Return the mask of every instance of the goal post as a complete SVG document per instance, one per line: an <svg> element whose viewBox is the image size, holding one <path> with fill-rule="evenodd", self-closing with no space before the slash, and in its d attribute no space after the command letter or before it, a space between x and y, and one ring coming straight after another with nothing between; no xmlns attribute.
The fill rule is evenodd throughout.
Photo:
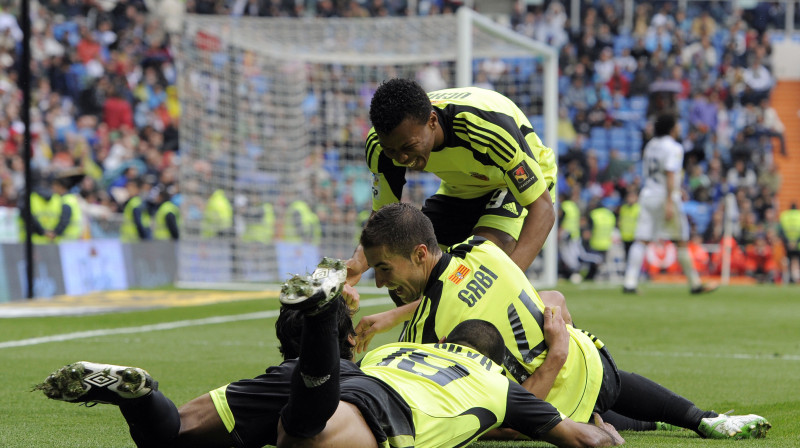
<svg viewBox="0 0 800 448"><path fill-rule="evenodd" d="M178 285L186 287L249 287L283 281L288 274L312 270L322 255L348 259L355 248L360 228L371 207L371 176L364 160L364 140L370 127L368 112L370 98L381 81L395 77L415 78L427 91L470 84L490 87L512 98L523 110L546 145L556 150L557 55L555 50L517 34L468 9L460 7L458 15L356 19L332 18L256 18L188 15L177 53L178 92L183 110L180 125L181 239L178 246ZM552 287L556 281L557 246L552 231L544 250L528 273L538 287ZM402 199L419 205L438 188L439 179L429 173L409 172Z"/></svg>

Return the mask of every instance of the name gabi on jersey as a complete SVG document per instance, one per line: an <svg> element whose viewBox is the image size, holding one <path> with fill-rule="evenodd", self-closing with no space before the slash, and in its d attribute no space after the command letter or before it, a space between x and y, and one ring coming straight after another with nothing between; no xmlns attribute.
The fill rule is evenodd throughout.
<svg viewBox="0 0 800 448"><path fill-rule="evenodd" d="M465 286L465 288L459 291L458 296L464 303L471 307L477 303L494 283L498 276L482 264L473 275L473 277Z"/></svg>

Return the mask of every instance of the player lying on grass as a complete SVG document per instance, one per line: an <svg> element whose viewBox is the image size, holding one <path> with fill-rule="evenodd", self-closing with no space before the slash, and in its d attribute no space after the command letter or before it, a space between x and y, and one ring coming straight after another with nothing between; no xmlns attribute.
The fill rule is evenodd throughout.
<svg viewBox="0 0 800 448"><path fill-rule="evenodd" d="M599 420L593 426L564 419L554 407L535 397L504 376L497 361L502 354L502 340L493 325L475 320L456 329L447 343L433 345L397 344L377 348L362 360L363 372L343 358L351 357L354 333L348 310L340 294L345 274L344 266L323 262L312 276L294 277L280 294L285 307L299 308L303 312L283 309L276 325L283 353L288 356L300 353L300 359L287 361L255 379L238 381L199 397L179 409L158 390L158 383L141 368L79 362L60 368L38 386L49 398L78 403L106 403L118 405L130 428L131 435L138 447L259 447L270 443L285 446L451 446L472 441L488 430L503 424L533 438L540 438L561 446L611 446L624 442L613 428ZM495 361L479 353L476 347L485 347Z"/></svg>
<svg viewBox="0 0 800 448"><path fill-rule="evenodd" d="M442 252L439 247L430 220L419 210L406 202L384 206L368 220L360 238L368 264L375 269L376 286L389 288L405 301L420 303L411 314L402 314L403 307L363 318L356 328L359 340L356 347L357 352L363 350L376 332L385 331L408 320L399 340L404 342L435 343L466 319L485 319L497 327L505 342L504 366L508 375L537 396L544 397L564 414L576 421L587 422L594 413L610 410L629 418L646 422L664 422L695 431L704 438L763 438L770 426L764 418L756 415L728 416L700 409L687 399L640 375L618 370L609 352L598 338L563 322L558 315L545 321L545 306L525 275L501 249L486 239L473 237ZM557 322L562 326L562 336L546 338L545 322ZM548 348L559 341L568 345L566 356L548 354Z"/></svg>

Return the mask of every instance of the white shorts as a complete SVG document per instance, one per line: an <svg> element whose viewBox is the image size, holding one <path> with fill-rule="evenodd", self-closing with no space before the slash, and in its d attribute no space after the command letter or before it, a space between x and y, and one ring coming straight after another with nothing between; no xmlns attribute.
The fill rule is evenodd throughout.
<svg viewBox="0 0 800 448"><path fill-rule="evenodd" d="M686 213L684 212L683 203L679 198L672 198L674 206L675 214L670 222L665 222L664 213L664 201L667 199L662 196L658 197L642 195L639 200L640 206L640 212L635 233L636 240L645 241L670 240L673 241L689 241L689 225Z"/></svg>

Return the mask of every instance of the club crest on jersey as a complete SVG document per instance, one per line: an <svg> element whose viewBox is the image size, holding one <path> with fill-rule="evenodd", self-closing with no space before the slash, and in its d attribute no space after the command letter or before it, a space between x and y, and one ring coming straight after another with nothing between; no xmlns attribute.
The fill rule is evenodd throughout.
<svg viewBox="0 0 800 448"><path fill-rule="evenodd" d="M526 162L523 160L516 166L507 172L507 173L519 191L522 192L529 188L532 185L537 182L538 179Z"/></svg>
<svg viewBox="0 0 800 448"><path fill-rule="evenodd" d="M377 174L373 174L372 189L372 194L374 198L378 197L380 192L379 185L380 185L379 178Z"/></svg>
<svg viewBox="0 0 800 448"><path fill-rule="evenodd" d="M475 172L471 172L468 174L473 177L483 181L489 181L488 175L487 177L486 175L479 173Z"/></svg>
<svg viewBox="0 0 800 448"><path fill-rule="evenodd" d="M470 273L470 269L465 266L461 263L454 273L449 276L448 279L457 285Z"/></svg>

